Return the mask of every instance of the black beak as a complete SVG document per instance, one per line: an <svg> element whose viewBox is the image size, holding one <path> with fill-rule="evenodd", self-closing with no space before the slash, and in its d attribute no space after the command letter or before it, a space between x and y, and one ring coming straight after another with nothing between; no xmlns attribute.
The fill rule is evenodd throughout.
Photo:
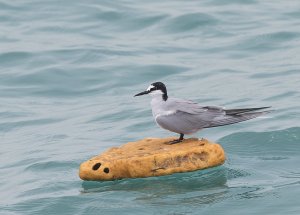
<svg viewBox="0 0 300 215"><path fill-rule="evenodd" d="M134 97L144 95L149 93L151 91L144 91L135 95L134 96Z"/></svg>

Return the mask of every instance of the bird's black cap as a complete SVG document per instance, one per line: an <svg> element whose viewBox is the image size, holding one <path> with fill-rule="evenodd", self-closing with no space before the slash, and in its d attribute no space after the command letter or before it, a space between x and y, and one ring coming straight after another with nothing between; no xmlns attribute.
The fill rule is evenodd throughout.
<svg viewBox="0 0 300 215"><path fill-rule="evenodd" d="M161 82L155 82L150 85L150 86L147 90L137 94L134 96L139 96L143 95L148 94L151 92L158 90L159 90L163 93L162 97L165 102L168 98L167 91L165 84L164 84Z"/></svg>

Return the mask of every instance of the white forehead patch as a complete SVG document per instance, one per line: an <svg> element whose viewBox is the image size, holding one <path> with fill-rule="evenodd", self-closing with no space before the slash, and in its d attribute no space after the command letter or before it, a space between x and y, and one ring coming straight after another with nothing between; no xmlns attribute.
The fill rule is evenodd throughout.
<svg viewBox="0 0 300 215"><path fill-rule="evenodd" d="M152 85L150 85L147 89L147 91L149 91L153 88L156 88Z"/></svg>

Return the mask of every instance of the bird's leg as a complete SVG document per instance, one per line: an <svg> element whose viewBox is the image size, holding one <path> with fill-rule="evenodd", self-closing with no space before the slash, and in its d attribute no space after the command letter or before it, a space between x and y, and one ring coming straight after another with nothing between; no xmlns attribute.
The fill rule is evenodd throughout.
<svg viewBox="0 0 300 215"><path fill-rule="evenodd" d="M184 134L181 133L180 136L181 137L177 140L182 141L184 140Z"/></svg>
<svg viewBox="0 0 300 215"><path fill-rule="evenodd" d="M180 135L179 139L174 140L169 142L169 144L175 144L183 141L184 140L183 136L184 138L184 134L180 134Z"/></svg>

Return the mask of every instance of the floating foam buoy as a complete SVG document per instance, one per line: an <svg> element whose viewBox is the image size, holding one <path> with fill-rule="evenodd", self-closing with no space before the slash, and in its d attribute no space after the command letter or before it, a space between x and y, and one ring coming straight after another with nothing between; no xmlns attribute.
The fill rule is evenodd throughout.
<svg viewBox="0 0 300 215"><path fill-rule="evenodd" d="M112 180L126 178L137 178L144 177L159 176L182 172L186 172L198 170L216 166L223 164L225 160L225 154L223 149L219 144L213 143L203 139L201 140L193 138L187 139L180 143L170 145L169 142L176 138L166 138L162 139L156 138L147 138L136 142L130 142L119 147L114 147L99 155L94 157L89 160L82 163L79 170L79 175L82 180Z"/></svg>

